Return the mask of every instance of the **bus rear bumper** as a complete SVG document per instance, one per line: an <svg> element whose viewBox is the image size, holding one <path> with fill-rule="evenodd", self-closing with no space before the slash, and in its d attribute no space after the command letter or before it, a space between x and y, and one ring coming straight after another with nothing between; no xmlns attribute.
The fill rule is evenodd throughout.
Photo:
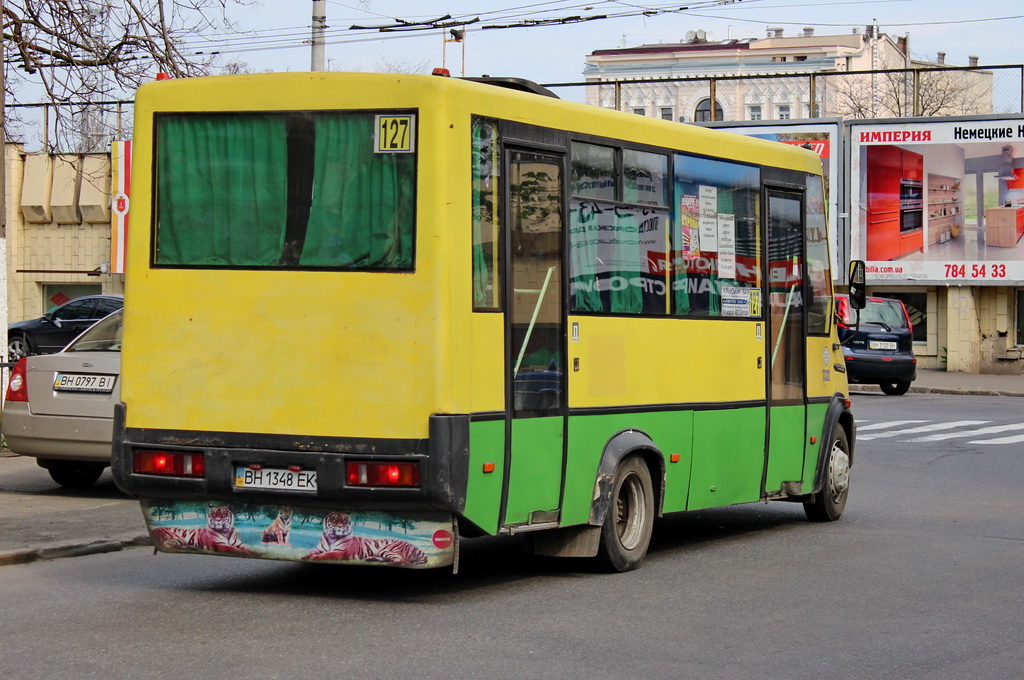
<svg viewBox="0 0 1024 680"><path fill-rule="evenodd" d="M455 565L458 546L457 531L453 514L440 511L401 512L351 511L269 504L142 499L142 509L154 547L163 552L218 555L290 561L361 565L376 565L423 569Z"/></svg>

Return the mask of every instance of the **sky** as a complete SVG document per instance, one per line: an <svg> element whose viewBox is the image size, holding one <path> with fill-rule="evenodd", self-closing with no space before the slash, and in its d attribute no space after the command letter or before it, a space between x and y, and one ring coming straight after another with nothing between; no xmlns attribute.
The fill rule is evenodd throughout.
<svg viewBox="0 0 1024 680"><path fill-rule="evenodd" d="M444 64L456 75L498 75L520 77L543 83L582 82L585 56L595 50L647 44L680 42L689 30L705 29L710 40L766 36L767 26L783 27L787 36L799 35L805 26L814 28L817 35L846 34L876 22L883 33L909 36L912 56L933 60L939 51L946 52L946 64L967 66L969 56L978 56L982 65L1024 64L1024 6L1009 2L948 0L732 0L679 3L597 0L587 3L574 0L450 0L444 3L433 0L327 0L328 39L325 51L328 70L426 70ZM221 59L243 61L254 71L310 70L309 32L312 3L308 0L261 0L247 6L229 4L225 13L241 32L193 38L196 49L219 50ZM449 14L455 22L467 22L465 43L443 43L443 28L381 32L377 27L439 20ZM587 20L561 23L576 16ZM367 30L350 30L353 25L371 28Z"/></svg>

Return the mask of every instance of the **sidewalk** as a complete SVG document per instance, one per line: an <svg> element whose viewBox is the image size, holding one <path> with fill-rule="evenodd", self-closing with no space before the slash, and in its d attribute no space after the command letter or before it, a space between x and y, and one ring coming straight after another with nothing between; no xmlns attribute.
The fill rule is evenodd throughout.
<svg viewBox="0 0 1024 680"><path fill-rule="evenodd" d="M917 376L910 389L910 393L925 393L982 396L1013 396L1024 397L1024 376L970 374L949 372L918 368ZM855 384L850 389L851 393L862 392L871 392L880 393L880 389L877 385Z"/></svg>
<svg viewBox="0 0 1024 680"><path fill-rule="evenodd" d="M120 493L115 487L108 469L94 487L81 490L63 489L51 481L46 471L36 465L35 459L0 453L0 566L50 559L122 550L127 547L150 545L138 503ZM920 369L909 393L1024 397L1024 376L977 375ZM877 385L852 385L851 393L881 393ZM894 410L899 408L901 397L890 397Z"/></svg>
<svg viewBox="0 0 1024 680"><path fill-rule="evenodd" d="M0 566L50 559L114 551L135 545L147 545L149 541L139 504L118 491L108 470L92 488L76 490L64 489L52 481L46 471L38 466L35 458L0 452Z"/></svg>

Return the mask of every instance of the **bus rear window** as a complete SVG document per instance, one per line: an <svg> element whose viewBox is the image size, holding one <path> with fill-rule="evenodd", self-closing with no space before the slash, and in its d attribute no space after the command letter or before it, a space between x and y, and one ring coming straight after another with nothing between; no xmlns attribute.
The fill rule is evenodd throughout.
<svg viewBox="0 0 1024 680"><path fill-rule="evenodd" d="M414 113L277 112L230 114L158 114L156 119L154 241L154 265L166 267L411 270L414 263L416 158ZM399 141L393 131L387 140L379 139L387 123L400 122L390 127L409 134Z"/></svg>

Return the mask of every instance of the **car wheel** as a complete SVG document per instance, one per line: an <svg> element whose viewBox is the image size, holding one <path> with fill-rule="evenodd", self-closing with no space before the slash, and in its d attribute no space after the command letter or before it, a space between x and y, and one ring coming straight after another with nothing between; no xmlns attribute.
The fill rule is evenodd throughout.
<svg viewBox="0 0 1024 680"><path fill-rule="evenodd" d="M94 484L102 474L106 466L102 464L82 461L51 461L48 468L48 472L53 480L60 485L67 488L86 488Z"/></svg>
<svg viewBox="0 0 1024 680"><path fill-rule="evenodd" d="M845 431L840 425L836 424L834 439L826 461L825 476L821 491L812 495L804 504L805 514L809 520L818 522L835 521L841 516L846 506L849 486L850 466L849 447Z"/></svg>
<svg viewBox="0 0 1024 680"><path fill-rule="evenodd" d="M647 466L639 456L631 456L618 464L611 493L611 502L602 528L598 559L600 565L611 571L625 572L638 568L646 553L650 542L654 517L654 502L652 481Z"/></svg>
<svg viewBox="0 0 1024 680"><path fill-rule="evenodd" d="M10 335L8 343L8 361L15 362L21 358L29 355L31 351L30 342L22 335Z"/></svg>
<svg viewBox="0 0 1024 680"><path fill-rule="evenodd" d="M881 390L887 395L894 396L898 396L906 394L910 388L911 382L909 381L896 381L894 382L884 382L880 383Z"/></svg>

